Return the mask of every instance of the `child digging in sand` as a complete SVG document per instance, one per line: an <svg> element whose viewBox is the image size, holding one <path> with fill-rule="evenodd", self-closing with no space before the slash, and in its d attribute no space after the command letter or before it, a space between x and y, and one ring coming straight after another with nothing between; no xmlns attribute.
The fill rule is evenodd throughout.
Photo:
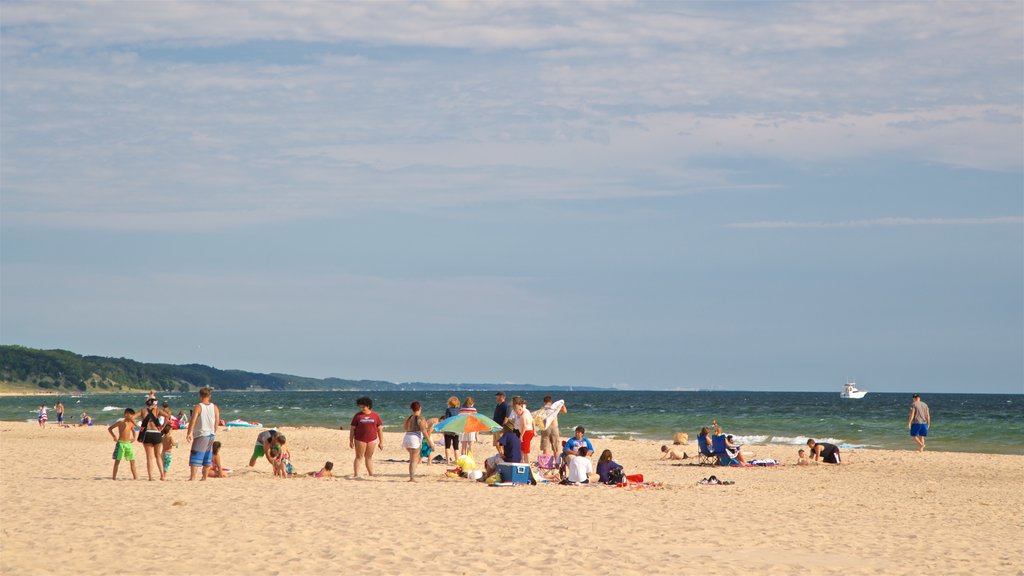
<svg viewBox="0 0 1024 576"><path fill-rule="evenodd" d="M122 458L127 459L129 462L133 479L138 479L135 461L135 457L132 444L135 440L135 424L133 420L135 413L133 409L127 408L124 412L124 417L108 427L108 431L116 443L113 455L114 462L113 467L112 479L116 481L119 465ZM118 433L116 436L113 431L117 427Z"/></svg>
<svg viewBox="0 0 1024 576"><path fill-rule="evenodd" d="M328 461L320 471L307 473L307 477L308 476L315 478L333 478L333 462Z"/></svg>

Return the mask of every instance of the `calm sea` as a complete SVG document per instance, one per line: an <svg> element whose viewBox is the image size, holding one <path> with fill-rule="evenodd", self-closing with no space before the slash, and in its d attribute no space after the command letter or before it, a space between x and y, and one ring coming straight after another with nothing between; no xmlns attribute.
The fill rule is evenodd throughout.
<svg viewBox="0 0 1024 576"><path fill-rule="evenodd" d="M590 437L669 439L674 431L687 431L693 439L699 429L714 418L743 443L804 444L808 436L854 448L913 449L906 427L910 394L871 393L859 400L842 400L838 393L764 392L652 392L601 391L552 393L555 399L565 399L569 412L559 418L563 437L579 424L585 426ZM925 394L923 399L930 407L933 423L928 439L929 450L1024 454L1024 395L972 394ZM216 392L214 398L225 420L239 418L274 426L346 426L356 410L355 399L365 393L351 392ZM411 401L420 400L426 416L441 416L450 392L368 392L388 431L399 431ZM145 394L70 395L63 397L69 419L76 423L82 411L88 411L100 425L114 421L125 407L141 408ZM38 404L55 405L55 396L0 397L0 420L34 421ZM171 393L158 395L169 402L173 412L188 410L195 401L195 394ZM494 408L493 392L480 392L472 394L481 413L490 416ZM544 393L525 393L530 409L541 407Z"/></svg>

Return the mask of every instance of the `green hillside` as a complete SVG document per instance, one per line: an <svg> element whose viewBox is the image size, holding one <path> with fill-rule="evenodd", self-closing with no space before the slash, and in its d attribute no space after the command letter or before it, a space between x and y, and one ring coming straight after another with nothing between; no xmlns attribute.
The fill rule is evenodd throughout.
<svg viewBox="0 0 1024 576"><path fill-rule="evenodd" d="M324 380L281 374L264 374L235 370L222 370L199 364L177 365L142 363L130 359L83 356L64 350L40 350L17 346L0 346L0 387L7 391L63 391L106 392L155 389L169 391L189 391L208 385L219 390L286 390L377 389L382 386L393 388L393 384L387 382L328 379Z"/></svg>

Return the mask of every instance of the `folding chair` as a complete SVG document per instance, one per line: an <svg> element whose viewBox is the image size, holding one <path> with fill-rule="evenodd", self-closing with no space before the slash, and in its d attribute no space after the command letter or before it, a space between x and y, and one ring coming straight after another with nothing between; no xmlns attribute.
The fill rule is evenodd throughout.
<svg viewBox="0 0 1024 576"><path fill-rule="evenodd" d="M698 465L715 465L717 462L717 457L708 442L708 435L698 435L697 442L699 449L697 456L698 461L697 462Z"/></svg>

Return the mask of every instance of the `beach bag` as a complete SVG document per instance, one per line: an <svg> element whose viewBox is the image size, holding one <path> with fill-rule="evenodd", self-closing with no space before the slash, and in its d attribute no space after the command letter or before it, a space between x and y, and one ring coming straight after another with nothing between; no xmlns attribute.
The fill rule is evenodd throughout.
<svg viewBox="0 0 1024 576"><path fill-rule="evenodd" d="M538 457L538 467L542 469L555 469L555 456L552 454L540 454Z"/></svg>
<svg viewBox="0 0 1024 576"><path fill-rule="evenodd" d="M620 467L609 471L608 476L607 484L617 484L625 482L625 477L623 469Z"/></svg>

